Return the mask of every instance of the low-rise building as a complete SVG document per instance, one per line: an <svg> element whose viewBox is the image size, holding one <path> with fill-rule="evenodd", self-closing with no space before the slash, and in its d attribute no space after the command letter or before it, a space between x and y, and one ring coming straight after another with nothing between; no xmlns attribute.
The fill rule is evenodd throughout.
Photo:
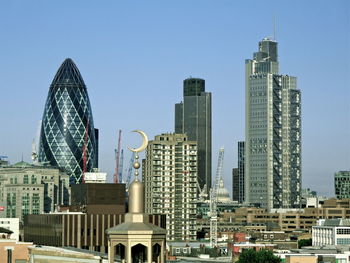
<svg viewBox="0 0 350 263"><path fill-rule="evenodd" d="M87 183L106 183L107 179L107 173L97 172L88 172L84 173L84 182Z"/></svg>
<svg viewBox="0 0 350 263"><path fill-rule="evenodd" d="M77 262L92 263L108 263L108 258L107 254L91 251L84 250L71 247L64 247L66 248L47 246L41 246L35 245L37 246L31 246L27 249L29 249L29 262L40 263L49 263L53 262L58 263L73 263Z"/></svg>
<svg viewBox="0 0 350 263"><path fill-rule="evenodd" d="M22 161L13 165L0 167L0 204L3 204L3 208L0 212L0 216L11 218L18 218L22 221L24 215L31 214L38 214L52 212L60 205L68 205L70 196L69 183L69 176L65 173L54 167L43 165L33 165Z"/></svg>
<svg viewBox="0 0 350 263"><path fill-rule="evenodd" d="M15 240L8 239L4 238L6 239L0 239L0 258L1 262L4 262L27 263L29 258L28 253L28 247L33 245L33 243L25 242L19 242Z"/></svg>
<svg viewBox="0 0 350 263"><path fill-rule="evenodd" d="M281 262L292 263L346 263L350 263L350 255L349 246L329 246L325 247L309 247L288 251L278 252L274 255L281 257Z"/></svg>
<svg viewBox="0 0 350 263"><path fill-rule="evenodd" d="M19 241L19 218L0 218L0 228L3 228L11 231L12 233L7 237L12 240Z"/></svg>
<svg viewBox="0 0 350 263"><path fill-rule="evenodd" d="M318 221L318 225L312 227L312 242L313 246L318 246L341 245L350 245L350 220L346 219L324 219Z"/></svg>
<svg viewBox="0 0 350 263"><path fill-rule="evenodd" d="M246 207L238 208L233 212L224 212L220 215L221 219L230 222L234 222L241 225L258 224L265 224L269 223L278 225L280 231L306 230L311 231L312 227L317 224L317 220L322 219L330 219L337 218L350 219L350 199L328 199L330 200L325 200L321 207L307 207L303 209L299 209L269 212L265 209L253 207Z"/></svg>

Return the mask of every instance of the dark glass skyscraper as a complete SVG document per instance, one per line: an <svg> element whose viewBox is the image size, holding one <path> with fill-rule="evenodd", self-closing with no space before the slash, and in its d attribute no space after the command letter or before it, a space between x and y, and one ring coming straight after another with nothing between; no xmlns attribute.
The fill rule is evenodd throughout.
<svg viewBox="0 0 350 263"><path fill-rule="evenodd" d="M86 86L78 69L72 60L68 58L62 64L58 70L51 84L48 95L43 115L40 139L39 162L49 162L52 166L57 166L66 171L70 176L70 184L81 183L85 158L86 171L91 171L98 166L98 130L94 129L94 123L89 99Z"/></svg>
<svg viewBox="0 0 350 263"><path fill-rule="evenodd" d="M245 191L244 176L245 178L244 172L245 160L244 162L245 156L244 141L239 141L238 144L238 168L234 168L233 171L232 183L233 185L233 191L232 195L233 197L233 201L238 201L239 203L243 203L245 198Z"/></svg>
<svg viewBox="0 0 350 263"><path fill-rule="evenodd" d="M184 80L184 86L183 93L184 97L182 102L175 105L175 133L186 133L188 137L188 140L197 141L198 171L198 180L199 184L202 188L206 184L208 190L211 186L211 154L212 150L211 127L211 93L205 91L205 80L197 78L191 78Z"/></svg>

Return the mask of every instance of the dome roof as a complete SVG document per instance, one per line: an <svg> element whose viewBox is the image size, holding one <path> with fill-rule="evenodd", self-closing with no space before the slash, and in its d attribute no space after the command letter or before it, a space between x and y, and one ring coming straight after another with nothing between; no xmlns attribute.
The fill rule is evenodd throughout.
<svg viewBox="0 0 350 263"><path fill-rule="evenodd" d="M224 183L222 178L220 178L219 185L219 187L217 191L217 198L218 202L220 202L224 203L229 202L231 201L228 190L224 187Z"/></svg>

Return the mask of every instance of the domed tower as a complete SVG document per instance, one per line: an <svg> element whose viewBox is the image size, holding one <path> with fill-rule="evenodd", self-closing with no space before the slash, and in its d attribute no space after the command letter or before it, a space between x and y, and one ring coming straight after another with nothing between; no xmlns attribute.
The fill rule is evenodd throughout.
<svg viewBox="0 0 350 263"><path fill-rule="evenodd" d="M227 203L231 202L231 201L228 190L225 188L223 179L221 176L219 183L219 187L217 191L217 198L218 202L223 203Z"/></svg>
<svg viewBox="0 0 350 263"><path fill-rule="evenodd" d="M64 170L70 175L70 184L82 183L84 169L87 172L91 171L98 166L98 130L94 128L93 118L89 99L86 86L80 73L77 67L71 59L67 58L62 64L58 70L50 86L48 96L46 102L42 120L40 139L39 157L38 158L39 162L47 162Z"/></svg>

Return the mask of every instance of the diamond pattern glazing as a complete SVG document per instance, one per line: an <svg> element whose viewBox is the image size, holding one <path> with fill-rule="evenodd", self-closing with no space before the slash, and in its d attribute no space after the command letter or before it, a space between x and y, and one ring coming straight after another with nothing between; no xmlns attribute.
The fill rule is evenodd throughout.
<svg viewBox="0 0 350 263"><path fill-rule="evenodd" d="M86 163L87 171L91 171L96 163L97 153L97 145L91 108L86 87L78 69L71 59L66 59L57 72L50 87L43 115L40 139L39 162L49 162L52 166L57 166L66 171L70 176L70 180L71 184L79 183L82 181L83 167L84 146L86 139L86 130L88 135L86 151L87 153L87 161Z"/></svg>

